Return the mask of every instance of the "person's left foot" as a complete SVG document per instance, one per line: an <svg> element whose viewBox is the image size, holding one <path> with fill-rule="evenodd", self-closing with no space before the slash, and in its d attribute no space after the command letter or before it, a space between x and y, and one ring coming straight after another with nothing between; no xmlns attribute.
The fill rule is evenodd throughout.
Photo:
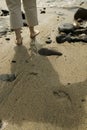
<svg viewBox="0 0 87 130"><path fill-rule="evenodd" d="M30 38L32 39L36 37L40 32L37 30L36 30L30 34Z"/></svg>

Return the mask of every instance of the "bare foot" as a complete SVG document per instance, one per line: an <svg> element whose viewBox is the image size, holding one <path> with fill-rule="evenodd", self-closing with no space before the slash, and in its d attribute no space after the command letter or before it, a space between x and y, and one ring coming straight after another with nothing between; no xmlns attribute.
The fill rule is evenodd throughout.
<svg viewBox="0 0 87 130"><path fill-rule="evenodd" d="M17 46L22 45L22 39L24 38L17 38L16 41L16 45L19 45Z"/></svg>
<svg viewBox="0 0 87 130"><path fill-rule="evenodd" d="M30 38L32 38L32 39L36 37L40 32L37 30L36 30L30 34Z"/></svg>

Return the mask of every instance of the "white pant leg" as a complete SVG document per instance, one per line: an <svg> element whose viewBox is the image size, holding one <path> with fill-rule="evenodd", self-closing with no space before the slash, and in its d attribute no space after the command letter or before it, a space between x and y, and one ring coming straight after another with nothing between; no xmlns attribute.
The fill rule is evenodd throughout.
<svg viewBox="0 0 87 130"><path fill-rule="evenodd" d="M23 0L23 4L26 16L27 20L29 26L33 26L38 25L37 13L36 0Z"/></svg>
<svg viewBox="0 0 87 130"><path fill-rule="evenodd" d="M11 27L12 29L16 29L22 27L23 25L21 11L21 0L6 0L7 5L10 12L10 19Z"/></svg>

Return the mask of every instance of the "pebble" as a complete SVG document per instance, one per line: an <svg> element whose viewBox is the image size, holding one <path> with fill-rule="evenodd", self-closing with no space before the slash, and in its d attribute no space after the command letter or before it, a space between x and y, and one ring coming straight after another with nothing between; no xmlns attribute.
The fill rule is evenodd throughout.
<svg viewBox="0 0 87 130"><path fill-rule="evenodd" d="M61 24L58 28L58 31L61 32L67 33L74 32L75 28L73 25L74 24L68 23L63 23L65 24Z"/></svg>
<svg viewBox="0 0 87 130"><path fill-rule="evenodd" d="M46 40L47 45L48 44L51 44L53 42L51 41L53 40L50 39Z"/></svg>
<svg viewBox="0 0 87 130"><path fill-rule="evenodd" d="M58 35L60 36L56 36L56 40L58 44L59 43L60 44L65 42L66 41L65 37L67 36L65 35Z"/></svg>
<svg viewBox="0 0 87 130"><path fill-rule="evenodd" d="M14 60L12 60L12 63L16 63L16 61Z"/></svg>
<svg viewBox="0 0 87 130"><path fill-rule="evenodd" d="M9 11L7 10L3 10L2 8L1 13L2 11L1 16L5 16L9 15Z"/></svg>
<svg viewBox="0 0 87 130"><path fill-rule="evenodd" d="M0 76L0 80L3 81L7 81L11 82L15 80L16 78L15 74L3 74L1 75Z"/></svg>
<svg viewBox="0 0 87 130"><path fill-rule="evenodd" d="M8 41L11 39L9 38L4 39Z"/></svg>
<svg viewBox="0 0 87 130"><path fill-rule="evenodd" d="M40 10L40 14L45 14L47 12L44 10Z"/></svg>

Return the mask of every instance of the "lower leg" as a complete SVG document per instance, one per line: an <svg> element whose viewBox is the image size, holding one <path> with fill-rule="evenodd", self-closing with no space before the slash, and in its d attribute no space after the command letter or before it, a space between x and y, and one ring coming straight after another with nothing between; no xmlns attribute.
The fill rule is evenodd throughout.
<svg viewBox="0 0 87 130"><path fill-rule="evenodd" d="M16 37L17 43L15 44L20 45L22 44L22 39L21 32L21 28L17 28L19 29L14 29Z"/></svg>

